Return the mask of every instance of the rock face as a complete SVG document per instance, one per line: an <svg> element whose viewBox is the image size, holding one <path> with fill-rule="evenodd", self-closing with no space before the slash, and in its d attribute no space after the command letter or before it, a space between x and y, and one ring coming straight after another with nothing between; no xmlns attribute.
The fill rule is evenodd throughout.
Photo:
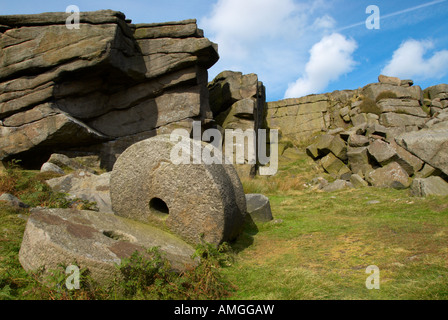
<svg viewBox="0 0 448 320"><path fill-rule="evenodd" d="M242 186L233 165L219 164L194 164L189 152L185 160L190 163L174 164L172 160L172 155L178 156L180 150L193 150L197 147L202 155L205 151L205 144L183 137L182 141L172 142L169 135L162 135L136 143L129 148L118 158L111 175L111 197L113 209L116 215L146 223L151 223L162 228L166 228L183 239L191 243L199 243L201 233L205 241L216 244L234 239L241 233L246 210L246 202ZM218 149L214 149L215 155L222 158Z"/></svg>
<svg viewBox="0 0 448 320"><path fill-rule="evenodd" d="M235 137L232 145L244 144L245 153L243 163L235 165L240 177L253 177L257 171L257 161L251 161L249 154L247 152L249 144L253 144L255 155L257 154L257 141L258 129L264 128L264 116L266 102L265 87L256 74L250 74L244 75L240 72L224 71L216 76L208 85L210 93L210 105L215 121L215 126L223 133L228 130L241 130L242 132L234 131ZM253 131L253 135L246 138L244 134L248 130ZM224 133L222 144L226 144ZM237 163L235 157L233 163Z"/></svg>
<svg viewBox="0 0 448 320"><path fill-rule="evenodd" d="M47 209L43 210L33 210L28 220L19 254L20 263L27 270L39 270L42 266L44 274L59 267L59 264L70 265L76 261L77 267L82 268L87 267L92 278L101 284L108 284L118 275L116 265L121 263L121 259L128 258L136 251L145 253L146 248L159 246L175 269L182 270L197 263L190 258L195 251L192 247L179 239L169 234L151 226L122 218L112 214L66 209Z"/></svg>
<svg viewBox="0 0 448 320"><path fill-rule="evenodd" d="M156 135L168 127L190 127L193 119L206 122L212 118L207 91L207 71L218 59L217 46L206 39L194 20L156 24L131 24L120 11L80 12L80 29L68 29L65 24L68 13L48 13L33 15L0 16L0 50L0 160L18 158L43 163L51 153L67 151L71 148L93 154L101 155L104 167L111 169L117 155L134 142Z"/></svg>
<svg viewBox="0 0 448 320"><path fill-rule="evenodd" d="M423 108L424 102L424 94L420 86L414 86L411 80L403 80L380 75L378 83L374 83L357 90L336 91L334 92L272 102L268 102L267 122L270 128L279 129L283 136L296 143L305 143L317 133L322 132L327 132L332 129L341 128L345 130L362 125L373 126L382 126L381 131L387 130L390 136L409 131L419 130L423 127L429 116ZM435 88L431 92L439 93L444 88Z"/></svg>
<svg viewBox="0 0 448 320"><path fill-rule="evenodd" d="M413 81L380 76L379 83L370 84L354 93L354 99L350 104L351 127L339 126L324 129L326 134L316 136L312 144L307 147L307 154L320 163L323 169L335 178L353 182L357 186L364 186L368 184L378 187L407 188L411 185L413 178L427 178L431 176L440 176L446 180L448 175L448 155L446 151L448 147L448 113L442 108L431 116L427 113L428 109L448 98L448 85L440 85L428 88L424 92L417 86L413 87Z"/></svg>

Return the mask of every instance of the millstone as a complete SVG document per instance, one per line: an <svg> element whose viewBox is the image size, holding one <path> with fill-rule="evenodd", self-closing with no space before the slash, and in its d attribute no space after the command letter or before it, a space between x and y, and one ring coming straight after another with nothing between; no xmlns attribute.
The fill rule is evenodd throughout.
<svg viewBox="0 0 448 320"><path fill-rule="evenodd" d="M189 164L174 164L171 159L171 150L177 150L181 142L172 142L169 135L161 135L134 144L121 154L114 166L111 176L111 198L113 211L116 215L166 228L183 239L191 243L199 243L202 239L210 243L216 244L232 240L238 236L242 230L246 207L245 195L240 181L233 165L229 164L197 164L190 158ZM183 146L191 149L191 156L196 148L204 152L206 144L195 141L184 137ZM222 158L220 151L214 148L214 155Z"/></svg>

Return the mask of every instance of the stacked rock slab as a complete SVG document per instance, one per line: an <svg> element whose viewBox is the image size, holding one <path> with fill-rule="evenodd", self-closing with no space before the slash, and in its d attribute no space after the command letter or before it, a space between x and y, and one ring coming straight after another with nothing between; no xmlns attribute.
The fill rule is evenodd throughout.
<svg viewBox="0 0 448 320"><path fill-rule="evenodd" d="M414 179L420 179L412 185L415 190L425 190L422 186L426 184L431 185L435 180L421 180L434 176L440 176L437 180L439 185L448 178L447 157L448 137L446 133L448 128L448 113L443 110L439 110L430 118L423 104L423 93L419 87L412 87L412 81L395 78L380 76L380 83L369 85L362 89L363 94L356 108L358 113L352 120L357 124L349 129L330 130L327 134L317 136L313 142L307 149L308 155L320 163L325 171L335 178L350 181L355 181L357 186L371 185L377 187L390 187L398 189L402 189L410 187ZM435 101L439 102L445 97L446 85L440 85L426 89L424 94L429 97L437 97ZM421 196L426 193L420 192Z"/></svg>
<svg viewBox="0 0 448 320"><path fill-rule="evenodd" d="M427 107L430 108L431 115L433 115L446 111L448 107L448 84L441 84L434 86L430 87L424 90L424 102Z"/></svg>
<svg viewBox="0 0 448 320"><path fill-rule="evenodd" d="M244 75L240 72L224 71L216 76L215 79L208 84L210 95L210 105L215 121L215 125L222 133L223 139L222 144L226 144L224 130L233 130L234 138L232 145L236 146L238 145L243 146L245 151L244 158L239 164L236 160L236 152L235 150L233 163L237 164L236 168L240 177L253 177L257 171L257 161L249 156L248 152L250 143L254 146L255 156L257 153L257 141L258 129L264 128L265 106L266 102L265 87L256 74L250 74Z"/></svg>
<svg viewBox="0 0 448 320"><path fill-rule="evenodd" d="M0 160L19 158L25 163L29 158L35 163L42 159L40 165L54 152L63 152L73 148L78 151L101 155L104 167L111 169L117 155L133 143L178 127L190 128L193 120L207 122L212 116L209 106L207 85L208 81L207 71L218 59L217 46L204 37L195 20L154 24L131 24L121 12L107 10L92 12L81 12L79 29L68 29L65 24L69 13L46 13L34 15L0 16L0 47L2 53L0 57Z"/></svg>
<svg viewBox="0 0 448 320"><path fill-rule="evenodd" d="M351 102L356 95L356 91L336 91L332 93L325 94L311 95L299 98L293 98L267 103L267 121L269 128L280 130L282 137L299 144L307 141L311 138L318 132L324 132L331 128L347 128L351 125L350 110Z"/></svg>

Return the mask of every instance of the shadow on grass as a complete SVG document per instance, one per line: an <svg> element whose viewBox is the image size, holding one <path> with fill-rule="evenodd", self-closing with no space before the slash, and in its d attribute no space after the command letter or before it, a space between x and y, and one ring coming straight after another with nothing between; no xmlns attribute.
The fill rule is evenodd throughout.
<svg viewBox="0 0 448 320"><path fill-rule="evenodd" d="M237 254L243 251L252 245L254 241L254 236L260 231L250 215L248 214L247 214L245 219L244 228L242 233L234 242L230 243L230 245L233 251Z"/></svg>

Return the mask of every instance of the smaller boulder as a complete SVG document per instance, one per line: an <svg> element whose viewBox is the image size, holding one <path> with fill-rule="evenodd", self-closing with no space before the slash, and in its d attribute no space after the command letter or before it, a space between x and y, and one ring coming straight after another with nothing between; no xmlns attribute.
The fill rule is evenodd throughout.
<svg viewBox="0 0 448 320"><path fill-rule="evenodd" d="M80 170L65 176L48 180L47 183L54 191L66 193L72 198L77 198L91 202L96 202L98 208L100 212L105 212L112 213L112 206L110 196L110 172L101 175L97 175L84 171Z"/></svg>
<svg viewBox="0 0 448 320"><path fill-rule="evenodd" d="M350 181L355 188L360 188L369 186L368 185L368 184L361 176L357 174L354 174L350 176Z"/></svg>
<svg viewBox="0 0 448 320"><path fill-rule="evenodd" d="M48 162L47 162L43 164L40 170L40 172L53 172L55 173L64 175L65 173L63 169L62 169L58 166L52 163Z"/></svg>
<svg viewBox="0 0 448 320"><path fill-rule="evenodd" d="M372 186L377 187L384 188L405 189L410 187L412 180L404 169L396 162L392 162L386 166L370 172L366 175L366 179Z"/></svg>
<svg viewBox="0 0 448 320"><path fill-rule="evenodd" d="M402 80L396 77L392 77L383 75L380 75L378 78L378 80L380 83L392 85L399 86L401 86Z"/></svg>
<svg viewBox="0 0 448 320"><path fill-rule="evenodd" d="M0 196L0 201L4 201L5 202L11 206L18 208L28 208L29 206L24 203L16 197L15 196L8 193L5 193Z"/></svg>
<svg viewBox="0 0 448 320"><path fill-rule="evenodd" d="M322 189L325 192L332 192L341 190L349 188L353 188L353 187L352 183L345 180L343 180L339 179L331 183Z"/></svg>
<svg viewBox="0 0 448 320"><path fill-rule="evenodd" d="M389 143L383 141L378 139L379 140L375 140L368 148L368 151L371 156L382 166L384 166L393 161L397 158L397 154L394 148L391 147Z"/></svg>
<svg viewBox="0 0 448 320"><path fill-rule="evenodd" d="M261 194L246 194L247 212L252 218L256 222L268 222L273 220L269 199L265 196Z"/></svg>
<svg viewBox="0 0 448 320"><path fill-rule="evenodd" d="M411 188L411 194L420 197L424 197L432 195L439 196L448 196L448 183L440 177L436 176L432 176L428 178L418 178L413 181Z"/></svg>
<svg viewBox="0 0 448 320"><path fill-rule="evenodd" d="M50 160L49 158L48 163L51 163L60 167L67 167L74 170L83 170L88 171L92 173L96 172L92 169L69 157L65 155L61 154L56 154L56 153L51 155Z"/></svg>

